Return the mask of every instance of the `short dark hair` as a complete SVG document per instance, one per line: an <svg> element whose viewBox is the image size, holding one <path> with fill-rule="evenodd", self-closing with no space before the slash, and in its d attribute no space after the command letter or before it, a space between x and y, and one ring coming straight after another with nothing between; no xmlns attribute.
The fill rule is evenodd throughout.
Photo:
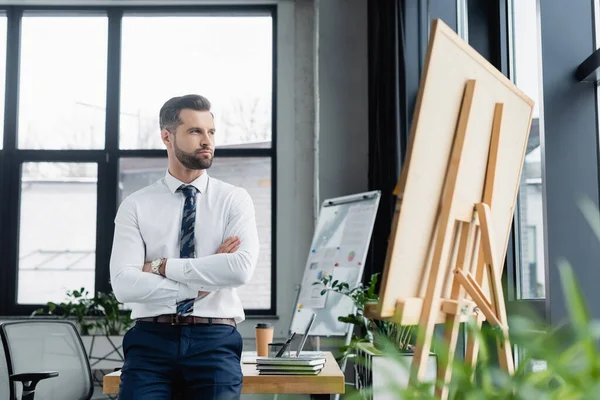
<svg viewBox="0 0 600 400"><path fill-rule="evenodd" d="M159 124L161 130L166 129L174 133L177 127L182 123L179 117L181 109L190 109L198 111L210 111L211 107L210 101L206 98L200 95L192 94L187 95L170 98L161 108L159 115Z"/></svg>

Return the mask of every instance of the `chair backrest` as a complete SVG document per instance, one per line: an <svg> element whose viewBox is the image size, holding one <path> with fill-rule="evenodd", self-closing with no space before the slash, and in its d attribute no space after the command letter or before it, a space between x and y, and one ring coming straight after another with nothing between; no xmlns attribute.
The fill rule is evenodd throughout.
<svg viewBox="0 0 600 400"><path fill-rule="evenodd" d="M1 324L1 331L7 350L8 369L10 373L20 373L50 371L58 371L60 376L40 381L36 387L35 394L35 399L62 400L89 400L93 393L93 382L88 358L80 337L74 325L66 321L25 320L8 322ZM20 383L16 389L21 392Z"/></svg>
<svg viewBox="0 0 600 400"><path fill-rule="evenodd" d="M3 343L0 339L0 399L11 399L11 391L8 367L8 363Z"/></svg>

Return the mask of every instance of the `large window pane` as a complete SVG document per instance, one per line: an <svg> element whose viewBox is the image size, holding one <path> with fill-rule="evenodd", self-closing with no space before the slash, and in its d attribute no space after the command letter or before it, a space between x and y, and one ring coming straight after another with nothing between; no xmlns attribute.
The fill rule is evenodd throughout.
<svg viewBox="0 0 600 400"><path fill-rule="evenodd" d="M234 185L245 188L252 198L255 208L260 247L258 261L254 274L249 283L239 288L238 293L245 309L269 309L271 300L271 213L272 209L271 202L271 158L221 158L216 160L211 170L211 175Z"/></svg>
<svg viewBox="0 0 600 400"><path fill-rule="evenodd" d="M540 92L541 83L540 52L540 40L537 17L538 12L535 0L512 0L513 18L513 75L516 85L535 101L534 113L523 171L519 193L517 213L518 227L518 269L519 289L517 295L522 299L544 298L546 291L545 274L542 184L542 166L543 134L541 130L543 117L540 106L542 99Z"/></svg>
<svg viewBox="0 0 600 400"><path fill-rule="evenodd" d="M141 189L154 183L165 176L168 166L168 162L166 158L121 158L119 161L119 185L118 200L119 204L127 197L133 193Z"/></svg>
<svg viewBox="0 0 600 400"><path fill-rule="evenodd" d="M4 115L5 85L6 54L7 34L7 19L5 15L0 15L0 149L4 148L3 147Z"/></svg>
<svg viewBox="0 0 600 400"><path fill-rule="evenodd" d="M212 102L217 131L216 145L246 144L250 145L267 142L270 147L271 135L272 54L272 18L268 16L241 16L233 17L211 16L135 16L123 17L122 28L121 109L120 116L120 147L124 149L161 149L165 147L160 139L158 120L159 109L170 97L193 93L205 96Z"/></svg>
<svg viewBox="0 0 600 400"><path fill-rule="evenodd" d="M18 295L17 300L19 304L40 304L50 301L64 301L66 291L85 287L90 293L94 293L96 236L97 164L83 163L24 163L22 167L19 243Z"/></svg>
<svg viewBox="0 0 600 400"><path fill-rule="evenodd" d="M108 19L102 16L32 16L24 16L22 23L22 37L20 82L18 147L28 149L96 149L104 147Z"/></svg>
<svg viewBox="0 0 600 400"><path fill-rule="evenodd" d="M258 263L252 279L249 283L237 289L245 309L270 309L271 303L271 158L215 158L212 166L208 171L209 175L234 185L242 187L248 191L254 202L260 247ZM120 162L119 201L134 192L162 178L165 174L167 167L167 159L153 158L122 158Z"/></svg>

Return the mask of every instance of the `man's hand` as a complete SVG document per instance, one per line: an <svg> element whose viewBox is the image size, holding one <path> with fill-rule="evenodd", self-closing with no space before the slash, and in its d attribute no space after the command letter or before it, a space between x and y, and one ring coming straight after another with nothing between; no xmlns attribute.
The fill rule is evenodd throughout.
<svg viewBox="0 0 600 400"><path fill-rule="evenodd" d="M229 237L221 244L217 250L217 254L228 253L233 253L238 250L239 247L241 242L239 238L240 237L234 236L233 237Z"/></svg>
<svg viewBox="0 0 600 400"><path fill-rule="evenodd" d="M142 269L143 272L147 272L151 273L152 271L151 262L145 262Z"/></svg>

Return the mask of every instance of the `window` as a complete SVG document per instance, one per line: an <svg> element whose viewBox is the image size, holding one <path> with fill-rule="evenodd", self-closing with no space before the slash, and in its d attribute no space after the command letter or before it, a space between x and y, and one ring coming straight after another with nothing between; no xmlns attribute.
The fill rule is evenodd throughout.
<svg viewBox="0 0 600 400"><path fill-rule="evenodd" d="M246 189L254 202L261 246L258 265L252 281L238 290L247 314L273 314L275 309L275 268L274 264L275 186L274 78L274 6L214 7L175 7L161 9L142 7L92 7L72 10L5 6L0 8L0 74L4 75L6 60L9 85L4 89L4 77L0 78L1 103L16 104L7 111L4 148L0 147L0 219L0 239L0 252L7 257L0 274L1 315L25 315L49 301L63 301L67 290L84 287L91 292L110 292L109 265L115 216L119 205L126 196L164 176L168 164L158 125L159 108L171 97L191 93L203 94L212 102L217 130L215 160L208 174Z"/></svg>
<svg viewBox="0 0 600 400"><path fill-rule="evenodd" d="M259 257L255 272L250 282L238 289L238 293L246 309L268 309L271 301L271 230L272 224L271 207L271 159L263 157L245 157L240 159L231 157L216 157L209 171L209 175L234 185L244 187L252 197L255 209L260 245ZM119 166L119 203L130 194L164 177L167 164L166 157L159 158L121 158Z"/></svg>
<svg viewBox="0 0 600 400"><path fill-rule="evenodd" d="M270 147L271 136L272 48L272 20L269 16L241 17L207 16L143 16L137 14L123 16L121 79L120 148L125 149L160 149L164 148L156 129L158 125L158 111L166 99L185 93L201 93L211 100L217 128L217 146L263 143Z"/></svg>
<svg viewBox="0 0 600 400"><path fill-rule="evenodd" d="M516 297L523 300L544 298L546 293L544 249L544 233L542 176L543 142L543 114L541 104L541 42L539 30L537 0L511 0L512 16L512 45L511 76L516 85L535 101L534 114L523 168L516 212L516 220L517 286Z"/></svg>
<svg viewBox="0 0 600 400"><path fill-rule="evenodd" d="M22 149L98 149L104 147L104 130L106 94L107 36L108 23L106 16L45 16L37 14L30 16L26 13L22 19L19 100L18 146Z"/></svg>
<svg viewBox="0 0 600 400"><path fill-rule="evenodd" d="M38 304L62 299L66 291L84 287L94 294L96 231L97 165L88 163L24 163L22 168L19 234L19 262L17 300L19 304Z"/></svg>

